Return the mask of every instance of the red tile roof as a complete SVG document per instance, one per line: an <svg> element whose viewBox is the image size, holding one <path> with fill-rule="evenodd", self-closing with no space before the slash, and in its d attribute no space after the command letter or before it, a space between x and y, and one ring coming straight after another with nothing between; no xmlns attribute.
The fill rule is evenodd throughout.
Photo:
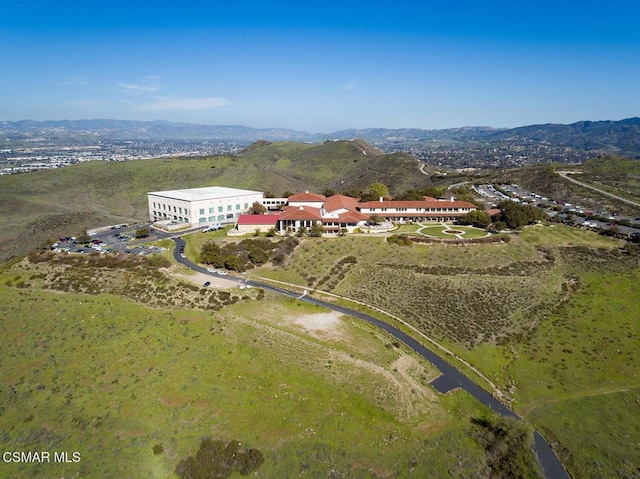
<svg viewBox="0 0 640 479"><path fill-rule="evenodd" d="M356 223L368 219L369 216L356 211L352 211L339 214L339 221L347 223Z"/></svg>
<svg viewBox="0 0 640 479"><path fill-rule="evenodd" d="M289 206L285 208L280 216L280 220L313 220L317 221L322 219L321 216L320 209L307 206Z"/></svg>
<svg viewBox="0 0 640 479"><path fill-rule="evenodd" d="M380 212L379 216L390 218L405 218L409 217L422 218L429 218L434 217L439 218L456 217L460 217L466 214L466 212ZM378 215L378 212L374 213Z"/></svg>
<svg viewBox="0 0 640 479"><path fill-rule="evenodd" d="M326 201L322 207L328 212L336 211L340 209L345 209L355 211L358 205L358 199L338 194L328 197Z"/></svg>
<svg viewBox="0 0 640 479"><path fill-rule="evenodd" d="M430 200L428 201L375 201L360 203L358 208L425 208L429 209L436 208L477 208L474 204L462 201L436 200Z"/></svg>
<svg viewBox="0 0 640 479"><path fill-rule="evenodd" d="M289 202L322 202L326 201L326 197L323 195L307 192L299 193L289 196L288 199Z"/></svg>
<svg viewBox="0 0 640 479"><path fill-rule="evenodd" d="M267 215L240 215L237 220L237 225L262 225L275 226L278 220L280 215L276 214L269 214Z"/></svg>

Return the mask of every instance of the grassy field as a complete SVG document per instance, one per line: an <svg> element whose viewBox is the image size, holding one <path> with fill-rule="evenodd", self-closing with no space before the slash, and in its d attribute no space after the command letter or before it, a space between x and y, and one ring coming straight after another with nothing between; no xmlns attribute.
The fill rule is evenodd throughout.
<svg viewBox="0 0 640 479"><path fill-rule="evenodd" d="M215 311L205 310L199 300L189 310L179 306L151 308L119 295L101 293L81 294L73 292L83 281L67 283L67 292L41 290L59 270L79 271L64 264L19 262L0 269L0 363L4 372L0 384L0 448L4 451L78 451L82 457L78 464L0 464L1 477L94 477L99 470L101 477L172 477L178 461L194 454L204 436L224 441L239 440L246 448L258 448L266 461L251 477L379 477L476 476L488 473L484 453L468 434L470 418L487 412L463 392L439 396L426 383L437 375L433 367L391 344L387 336L367 325L300 302L262 295L262 299L242 298ZM108 273L93 271L96 278L122 275L121 283L131 270L112 268Z"/></svg>
<svg viewBox="0 0 640 479"><path fill-rule="evenodd" d="M584 163L581 168L584 174L577 177L577 181L582 181L591 184L596 187L620 196L637 201L640 199L640 165L638 161L615 156L611 155L606 157L606 161L601 158L595 158Z"/></svg>
<svg viewBox="0 0 640 479"><path fill-rule="evenodd" d="M638 467L640 456L640 443L637 438L640 427L640 416L636 413L640 399L640 387L633 389L607 392L597 395L575 398L545 405L538 409L530 416L533 421L540 424L546 437L558 444L572 446L559 448L561 459L568 469L572 477L608 477L633 478L638 476Z"/></svg>
<svg viewBox="0 0 640 479"><path fill-rule="evenodd" d="M499 386L519 412L532 418L536 425L557 439L557 446L570 470L577 477L616 477L627 467L621 458L638 457L638 434L633 421L617 424L619 433L632 438L628 443L618 445L618 455L608 455L606 446L616 439L609 426L603 426L601 434L595 434L582 427L564 435L561 423L577 424L584 413L595 426L602 420L598 409L610 394L640 389L640 362L635 354L640 346L640 327L638 320L640 299L638 258L621 251L619 242L593 233L560 225L529 227L507 244L455 246L440 244L404 246L390 245L380 238L354 237L332 240L305 240L284 268L276 269L265 267L255 273L262 276L341 294L376 306L402 318L469 361ZM632 400L620 400L612 404L616 415L635 414ZM578 450L585 444L589 444L590 457ZM581 401L579 411L569 407L576 401Z"/></svg>

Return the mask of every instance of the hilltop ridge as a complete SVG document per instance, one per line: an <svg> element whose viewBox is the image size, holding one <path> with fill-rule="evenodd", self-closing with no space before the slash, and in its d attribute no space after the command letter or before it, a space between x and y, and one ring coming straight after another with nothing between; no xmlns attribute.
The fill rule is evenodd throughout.
<svg viewBox="0 0 640 479"><path fill-rule="evenodd" d="M394 129L384 128L346 129L328 133L313 133L284 128L255 128L239 125L209 125L171 122L159 120L152 121L114 120L0 121L0 139L12 142L45 140L61 142L73 140L77 144L94 143L102 139L119 140L145 139L195 141L193 140L250 142L260 140L275 141L320 142L328 140L348 140L360 138L372 144L404 146L426 146L433 141L466 146L509 141L514 142L533 142L552 146L599 153L615 153L633 158L640 159L640 116L621 120L581 121L570 124L541 124L507 128L496 128L489 126L471 126L441 129L399 128Z"/></svg>

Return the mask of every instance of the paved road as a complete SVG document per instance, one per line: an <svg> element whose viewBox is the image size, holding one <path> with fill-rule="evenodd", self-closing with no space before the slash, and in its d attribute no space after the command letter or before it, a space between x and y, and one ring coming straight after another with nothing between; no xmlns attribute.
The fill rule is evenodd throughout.
<svg viewBox="0 0 640 479"><path fill-rule="evenodd" d="M431 382L432 386L442 394L456 388L462 388L496 413L504 416L522 419L519 415L497 400L490 394L439 356L417 340L391 325L364 313L305 295L301 296L297 293L264 283L229 275L224 277L230 281L241 282L259 288L328 308L334 311L363 320L385 331L395 338L404 343L415 352L434 365L443 374ZM569 479L570 477L548 443L539 432L535 430L534 437L534 451L541 466L546 479ZM173 257L180 263L194 270L207 274L213 274L180 256L179 249L185 244L183 238L173 238L177 246L174 250Z"/></svg>
<svg viewBox="0 0 640 479"><path fill-rule="evenodd" d="M584 187L588 188L615 199L628 204L632 205L636 207L640 207L640 203L618 196L603 190L582 182L576 180L569 176L575 172L559 171L558 174L569 181Z"/></svg>

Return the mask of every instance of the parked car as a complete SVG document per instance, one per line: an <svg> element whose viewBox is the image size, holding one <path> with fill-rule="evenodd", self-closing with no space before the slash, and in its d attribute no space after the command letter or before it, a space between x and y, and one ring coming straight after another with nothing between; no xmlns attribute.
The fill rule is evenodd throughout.
<svg viewBox="0 0 640 479"><path fill-rule="evenodd" d="M203 286L204 288L205 286L205 288L210 286L212 284L208 281L204 283Z"/></svg>

